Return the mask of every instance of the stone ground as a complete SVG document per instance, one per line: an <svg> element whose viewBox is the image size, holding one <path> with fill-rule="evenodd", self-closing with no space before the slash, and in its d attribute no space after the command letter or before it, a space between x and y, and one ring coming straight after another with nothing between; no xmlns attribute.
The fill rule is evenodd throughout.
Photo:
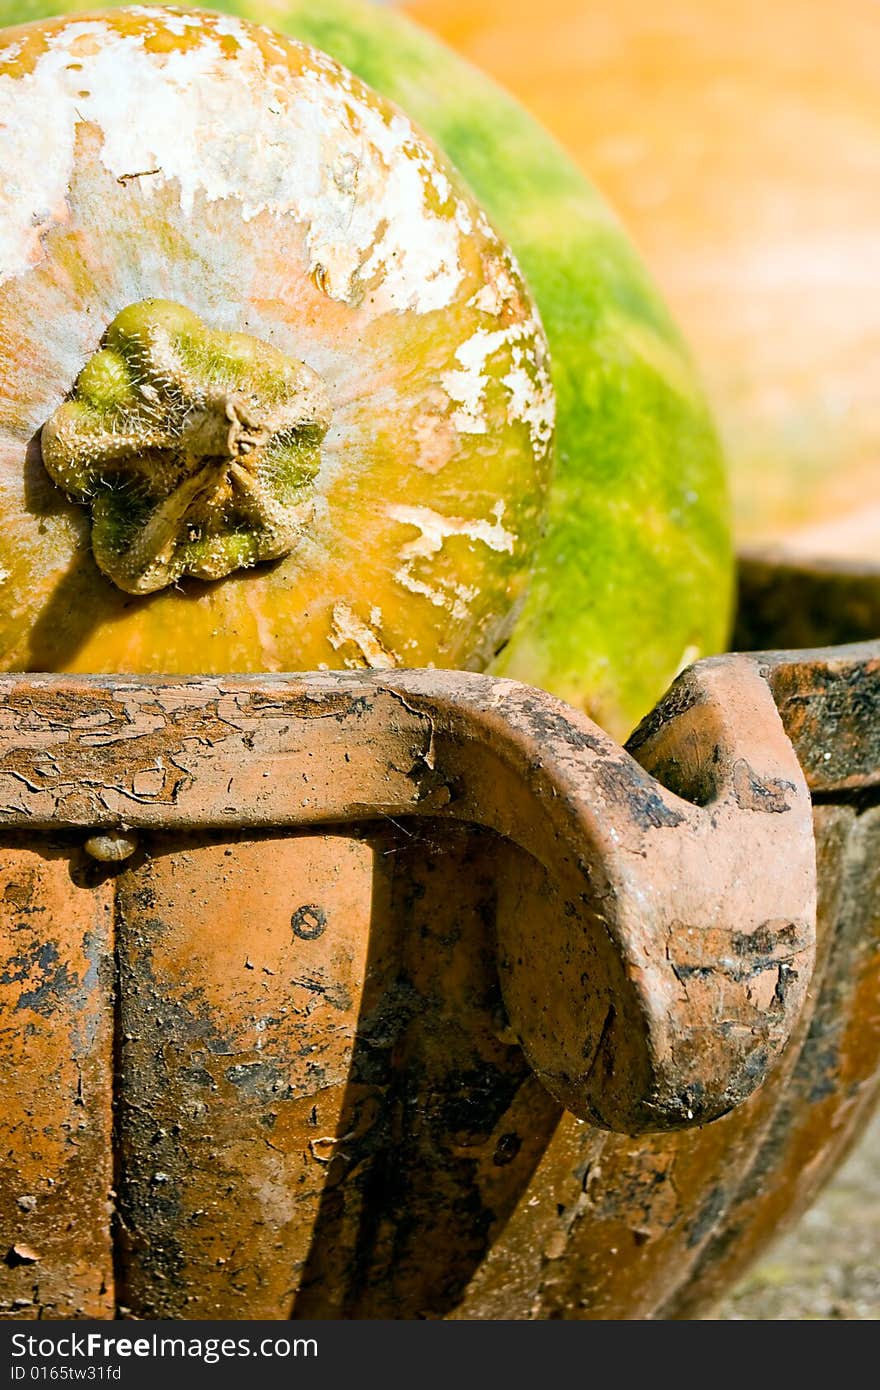
<svg viewBox="0 0 880 1390"><path fill-rule="evenodd" d="M880 1320L880 1111L843 1167L795 1228L776 1243L713 1314L716 1320Z"/></svg>

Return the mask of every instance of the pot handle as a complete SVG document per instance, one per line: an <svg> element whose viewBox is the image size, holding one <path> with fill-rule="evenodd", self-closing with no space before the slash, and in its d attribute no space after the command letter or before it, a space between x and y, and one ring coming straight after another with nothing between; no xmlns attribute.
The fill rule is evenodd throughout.
<svg viewBox="0 0 880 1390"><path fill-rule="evenodd" d="M574 1114L608 1128L632 1134L702 1124L737 1106L759 1085L790 1036L802 1008L815 957L816 873L810 794L759 663L746 655L707 660L692 667L622 749L589 720L543 693L509 682L445 675L445 693L430 681L434 773L458 790L447 811L491 827L529 852L547 871L539 886L506 888L497 921L499 973L511 1026L542 1083ZM425 672L396 677L395 688L424 711Z"/></svg>

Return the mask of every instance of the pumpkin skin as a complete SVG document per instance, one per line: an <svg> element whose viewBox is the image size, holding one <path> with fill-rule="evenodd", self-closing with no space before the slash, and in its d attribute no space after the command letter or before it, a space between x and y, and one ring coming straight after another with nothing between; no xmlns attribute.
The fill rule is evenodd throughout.
<svg viewBox="0 0 880 1390"><path fill-rule="evenodd" d="M733 561L725 469L715 433L687 349L615 216L557 145L520 105L441 44L397 14L357 0L237 0L221 7L271 24L328 52L401 107L445 150L515 252L538 305L550 345L557 410L557 455L546 526L525 605L508 644L490 670L544 687L586 711L613 734L622 738L655 702L682 664L727 646L732 602ZM80 0L0 0L0 17L13 20L87 8Z"/></svg>
<svg viewBox="0 0 880 1390"><path fill-rule="evenodd" d="M729 458L737 535L747 542L780 541L786 549L878 561L880 550L880 399L875 378L880 345L880 49L874 0L792 0L765 5L755 0L665 0L661 7L638 0L553 0L539 8L493 0L407 0L407 12L505 85L542 120L611 199L636 239L698 358Z"/></svg>
<svg viewBox="0 0 880 1390"><path fill-rule="evenodd" d="M7 29L0 40L0 123L5 128L0 216L0 475L2 482L0 664L7 669L154 672L312 669L328 666L483 666L502 640L520 603L541 525L551 459L553 400L540 321L513 258L446 160L395 110L325 55L248 23L218 16L137 10ZM239 376L240 400L300 369L320 385L320 457L302 472L302 515L289 554L206 585L169 564L162 589L141 598L109 581L94 564L85 501L111 498L116 516L144 499L101 469L56 458L53 473L70 498L50 481L41 456L41 426L63 421L46 443L47 463L74 414L93 411L88 429L115 443L132 433L145 454L143 414L162 382L144 356L118 403L113 372L126 373L124 341L143 345L161 318L169 352L198 363L209 384ZM244 377L231 360L255 355L264 365ZM246 567L267 552L244 545ZM109 553L95 526L95 555Z"/></svg>

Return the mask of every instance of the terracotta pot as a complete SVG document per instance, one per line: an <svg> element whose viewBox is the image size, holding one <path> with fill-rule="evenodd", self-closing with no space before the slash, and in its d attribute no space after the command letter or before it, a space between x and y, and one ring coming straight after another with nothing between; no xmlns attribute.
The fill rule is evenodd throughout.
<svg viewBox="0 0 880 1390"><path fill-rule="evenodd" d="M717 659L692 667L622 750L586 718L532 688L467 673L424 672L165 680L8 675L0 683L0 898L4 1135L2 1316L17 1318L558 1317L686 1317L709 1307L771 1235L813 1196L871 1109L878 1077L880 643ZM745 606L759 607L759 562L743 566Z"/></svg>

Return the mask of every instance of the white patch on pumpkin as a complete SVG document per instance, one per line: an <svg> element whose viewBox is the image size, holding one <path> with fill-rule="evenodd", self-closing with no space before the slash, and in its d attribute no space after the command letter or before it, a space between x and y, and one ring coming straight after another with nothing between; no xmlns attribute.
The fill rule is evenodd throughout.
<svg viewBox="0 0 880 1390"><path fill-rule="evenodd" d="M494 551L513 553L516 536L501 525L505 504L500 500L493 510L494 521L443 516L428 507L397 505L389 507L386 513L392 521L416 528L419 534L401 546L399 552L402 563L394 573L394 579L410 592L427 598L435 607L448 609L456 620L466 620L471 602L478 596L478 590L460 583L450 585L449 591L428 582L415 571L419 560L431 560L441 549L446 540L452 537L463 537L474 543L481 542Z"/></svg>
<svg viewBox="0 0 880 1390"><path fill-rule="evenodd" d="M359 655L345 660L346 667L392 670L398 665L397 657L384 644L376 631L367 623L358 617L349 605L340 600L334 604L332 612L332 625L329 637L330 645L336 650L353 645ZM370 621L375 624L378 609L371 610Z"/></svg>
<svg viewBox="0 0 880 1390"><path fill-rule="evenodd" d="M444 516L428 507L397 505L387 508L387 515L393 520L416 528L420 535L399 548L401 558L407 560L434 555L439 552L445 540L453 536L463 536L473 541L481 541L494 551L513 553L516 537L499 523L504 511L504 502L497 502L494 511L494 523L480 518L474 520Z"/></svg>
<svg viewBox="0 0 880 1390"><path fill-rule="evenodd" d="M521 345L515 345L512 352L512 366L500 380L509 393L508 418L509 423L520 421L528 425L533 446L548 446L551 440L555 423L555 394L549 372L541 368L535 369L534 359L526 355Z"/></svg>
<svg viewBox="0 0 880 1390"><path fill-rule="evenodd" d="M503 269L499 269L468 301L468 306L495 317L501 314L505 304L517 293L517 288L511 276Z"/></svg>
<svg viewBox="0 0 880 1390"><path fill-rule="evenodd" d="M328 58L290 40L280 51L300 50L307 66L301 75L291 75L285 62L269 62L241 23L227 16L211 23L200 42L184 51L149 52L140 34L124 35L97 20L70 22L55 34L31 71L23 76L0 76L0 126L4 132L4 177L0 195L0 282L26 270L43 254L37 229L66 198L74 163L76 125L87 121L102 133L101 161L116 180L148 169L160 171L139 182L139 195L148 201L157 187L175 181L185 216L191 214L197 197L237 200L244 221L266 212L301 223L312 270L329 297L351 303L365 293L376 297L376 309L425 313L450 305L463 278L460 220L457 200L431 149L402 114L375 103L359 82ZM148 10L156 32L184 33L191 17ZM429 190L453 203L438 214L428 206ZM224 54L220 39L233 36L239 46L233 62ZM357 171L354 180L336 179L341 161Z"/></svg>
<svg viewBox="0 0 880 1390"><path fill-rule="evenodd" d="M535 344L540 341L541 329L535 318L497 330L479 329L457 348L455 355L460 367L442 374L440 379L450 398L458 407L451 417L459 433L486 434L489 429L484 406L486 391L492 378L488 369L490 360L503 350L508 351L512 363L507 373L496 378L509 394L507 415L509 424L521 422L528 426L534 447L546 447L551 439L555 422L555 395L545 362L534 351ZM523 344L530 348L527 356Z"/></svg>

